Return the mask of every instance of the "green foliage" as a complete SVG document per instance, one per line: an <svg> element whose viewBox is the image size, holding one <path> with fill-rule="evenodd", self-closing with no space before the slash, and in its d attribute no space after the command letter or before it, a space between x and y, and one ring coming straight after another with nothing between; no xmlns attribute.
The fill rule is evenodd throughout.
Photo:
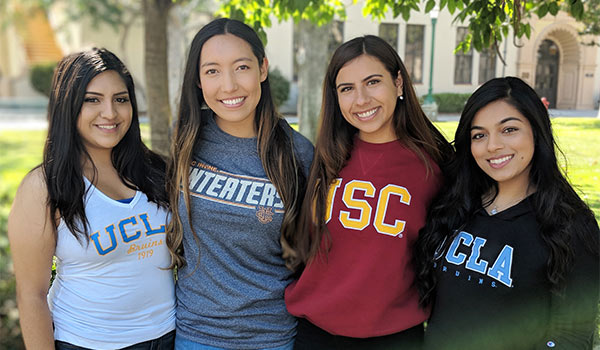
<svg viewBox="0 0 600 350"><path fill-rule="evenodd" d="M37 91L45 95L46 96L50 96L51 84L53 75L57 62L48 62L46 63L41 63L32 65L30 69L30 82L32 87Z"/></svg>
<svg viewBox="0 0 600 350"><path fill-rule="evenodd" d="M436 94L432 94L438 106L438 111L441 113L456 113L460 114L462 111L466 102L471 94L447 93L440 93Z"/></svg>
<svg viewBox="0 0 600 350"><path fill-rule="evenodd" d="M280 73L279 69L275 68L269 72L268 76L272 94L273 100L276 106L279 107L288 99L290 90L290 82Z"/></svg>
<svg viewBox="0 0 600 350"><path fill-rule="evenodd" d="M267 42L266 34L263 27L271 27L271 15L281 21L292 19L297 22L301 20L307 20L319 26L330 22L336 17L343 19L346 17L344 4L343 0L273 0L269 1L265 0L227 0L222 2L221 7L217 13L218 16L228 17L242 21L255 29L264 43Z"/></svg>

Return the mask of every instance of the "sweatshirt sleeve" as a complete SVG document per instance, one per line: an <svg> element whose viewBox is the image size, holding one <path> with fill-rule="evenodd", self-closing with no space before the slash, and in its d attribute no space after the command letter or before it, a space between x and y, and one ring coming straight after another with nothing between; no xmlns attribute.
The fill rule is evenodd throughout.
<svg viewBox="0 0 600 350"><path fill-rule="evenodd" d="M545 344L541 344L540 349L592 349L594 336L596 329L596 318L598 310L599 297L600 261L598 255L591 252L584 246L592 242L583 242L577 237L574 247L574 261L573 268L567 278L564 296L553 295L552 300L550 322ZM600 234L597 224L594 224L596 237Z"/></svg>

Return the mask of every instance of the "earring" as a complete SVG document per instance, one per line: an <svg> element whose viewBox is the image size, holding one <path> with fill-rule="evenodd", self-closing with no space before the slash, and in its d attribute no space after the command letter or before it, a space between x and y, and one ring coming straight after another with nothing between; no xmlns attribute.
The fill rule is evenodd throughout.
<svg viewBox="0 0 600 350"><path fill-rule="evenodd" d="M402 95L398 96L399 101L400 100L403 100L404 99L403 95Z"/></svg>

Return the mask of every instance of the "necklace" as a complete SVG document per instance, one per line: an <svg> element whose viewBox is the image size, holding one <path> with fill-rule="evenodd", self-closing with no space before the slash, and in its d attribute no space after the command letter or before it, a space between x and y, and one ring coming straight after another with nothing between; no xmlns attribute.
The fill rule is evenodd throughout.
<svg viewBox="0 0 600 350"><path fill-rule="evenodd" d="M495 200L488 207L488 208L493 205L492 209L488 211L490 215L495 215L500 211L510 207L520 202L527 197L527 193L526 195L515 200L511 201L506 204L499 206L498 204L494 204ZM501 207L500 208L500 209L497 208Z"/></svg>

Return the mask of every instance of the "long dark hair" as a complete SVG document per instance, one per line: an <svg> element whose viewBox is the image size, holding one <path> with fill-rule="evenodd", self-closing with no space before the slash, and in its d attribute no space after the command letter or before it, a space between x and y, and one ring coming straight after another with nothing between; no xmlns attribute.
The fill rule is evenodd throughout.
<svg viewBox="0 0 600 350"><path fill-rule="evenodd" d="M117 72L126 85L132 108L132 120L131 125L121 141L112 150L112 162L123 184L135 190L139 190L146 194L149 200L163 207L167 207L168 200L164 186L165 162L145 146L141 139L133 79L124 64L111 52L105 49L95 49L72 54L63 58L56 67L53 78L47 116L49 125L41 167L43 171L48 192L48 204L51 214L57 213L75 237L88 239L88 221L85 213L84 198L86 187L84 182L82 165L85 159L91 163L96 173L94 164L83 143L77 129L77 123L85 95L86 88L92 79L101 73L110 70ZM89 180L94 183L96 174Z"/></svg>
<svg viewBox="0 0 600 350"><path fill-rule="evenodd" d="M239 21L226 18L221 18L213 21L203 27L193 39L187 60L180 100L178 118L175 125L171 153L172 158L168 166L170 200L173 217L167 229L167 242L171 255L173 265L182 266L185 262L180 252L183 236L183 229L179 209L180 191L182 191L191 230L197 243L198 236L193 227L190 202L189 179L189 170L194 146L202 130L204 121L212 115L211 111L200 109L204 102L202 91L199 85L199 62L203 45L211 38L217 35L230 34L240 38L249 44L260 67L265 58L264 46L252 28ZM299 160L296 156L292 140L291 129L282 119L276 111L273 101L268 76L261 84L261 96L256 108L254 127L257 134L258 153L267 176L276 188L282 200L285 210L281 231L283 235L294 227L305 190L305 177Z"/></svg>
<svg viewBox="0 0 600 350"><path fill-rule="evenodd" d="M341 68L351 61L362 55L368 55L377 59L383 64L393 80L398 79L398 71L402 80L404 100L397 103L394 110L393 123L398 140L417 154L427 166L428 171L432 170L431 160L441 165L452 157L452 148L443 136L429 120L421 109L418 98L415 92L409 75L402 61L394 49L386 41L376 36L368 35L353 39L343 44L335 51L329 64L323 84L323 101L320 116L320 128L315 149L315 155L310 172L306 195L297 229L292 237L288 238L298 256L297 260L288 264L298 268L305 264L318 252L323 235L326 231L325 216L329 187L339 173L350 156L354 136L359 130L345 120L340 109L336 88L336 78Z"/></svg>
<svg viewBox="0 0 600 350"><path fill-rule="evenodd" d="M595 222L594 215L573 189L561 171L557 163L556 150L562 154L555 142L548 112L538 96L532 88L517 77L493 78L476 90L468 100L462 113L455 135L456 158L448 168L446 184L431 206L428 215L427 224L422 230L415 247L414 259L417 270L417 281L422 305L427 305L432 301L435 284L434 263L435 250L441 247L447 248L453 238L455 230L463 227L475 213L488 203L482 203L482 196L490 192L492 197L488 202L493 201L498 191L497 183L480 169L471 153L471 125L478 111L495 101L504 101L518 110L531 124L534 140L534 151L529 175L530 187L536 189L536 194L532 198L533 206L542 238L549 250L547 265L547 277L552 286L553 291L559 294L572 263L574 253L571 244L574 237L581 237L597 254L598 238L592 226Z"/></svg>

